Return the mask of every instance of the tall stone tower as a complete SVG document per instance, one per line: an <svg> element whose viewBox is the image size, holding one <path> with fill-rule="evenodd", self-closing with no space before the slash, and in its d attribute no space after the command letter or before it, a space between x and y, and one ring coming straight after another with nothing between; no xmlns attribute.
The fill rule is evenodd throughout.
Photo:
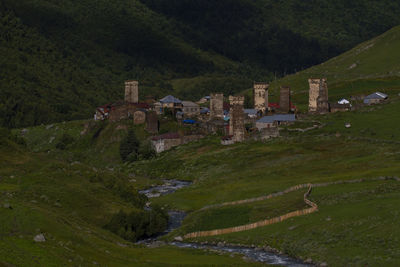
<svg viewBox="0 0 400 267"><path fill-rule="evenodd" d="M244 115L244 96L231 96L229 97L230 105L230 116L229 135L232 135L233 137L234 142L241 142L245 140L245 136Z"/></svg>
<svg viewBox="0 0 400 267"><path fill-rule="evenodd" d="M125 84L125 102L132 103L138 103L138 98L139 100L138 93L138 81L134 81L132 80L130 81L126 81Z"/></svg>
<svg viewBox="0 0 400 267"><path fill-rule="evenodd" d="M269 84L265 82L255 82L254 85L253 93L254 97L254 107L257 111L261 111L264 114L268 108L268 92Z"/></svg>
<svg viewBox="0 0 400 267"><path fill-rule="evenodd" d="M328 94L327 79L325 78L312 78L308 80L309 82L309 112L314 113L325 113L329 112Z"/></svg>
<svg viewBox="0 0 400 267"><path fill-rule="evenodd" d="M291 105L291 98L290 87L286 86L281 86L280 88L280 92L279 111L282 112L287 113L290 111Z"/></svg>
<svg viewBox="0 0 400 267"><path fill-rule="evenodd" d="M213 93L211 94L210 95L210 117L211 119L216 118L223 119L224 115L223 104L223 97L224 97L222 93Z"/></svg>

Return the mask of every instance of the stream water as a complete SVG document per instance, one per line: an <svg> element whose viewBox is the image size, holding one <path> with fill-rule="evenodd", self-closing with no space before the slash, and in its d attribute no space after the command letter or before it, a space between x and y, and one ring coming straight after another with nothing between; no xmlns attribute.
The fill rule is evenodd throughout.
<svg viewBox="0 0 400 267"><path fill-rule="evenodd" d="M187 248L207 250L222 252L229 254L240 254L249 259L259 262L261 262L272 265L288 266L295 267L312 266L287 256L278 254L270 251L266 251L262 249L237 246L225 245L221 246L217 245L201 244L195 243L175 242L167 243L180 248ZM139 191L139 193L144 194L149 198L153 198L168 194L171 194L180 189L191 185L191 182L175 180L165 180L163 185L158 185L145 190ZM139 241L139 244L151 245L152 243L156 242L159 237L167 234L180 227L187 213L180 211L168 211L169 217L170 215L168 226L165 232L156 237Z"/></svg>

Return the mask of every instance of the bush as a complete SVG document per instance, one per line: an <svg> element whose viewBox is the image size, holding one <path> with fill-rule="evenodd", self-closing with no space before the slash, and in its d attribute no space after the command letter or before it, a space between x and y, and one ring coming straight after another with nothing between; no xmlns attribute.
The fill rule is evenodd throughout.
<svg viewBox="0 0 400 267"><path fill-rule="evenodd" d="M68 134L66 133L64 133L61 138L59 142L56 144L56 148L62 150L66 149L68 145L72 144L74 142L74 138Z"/></svg>
<svg viewBox="0 0 400 267"><path fill-rule="evenodd" d="M125 239L130 241L135 242L140 239L148 238L153 236L164 231L167 227L168 223L168 216L167 212L162 209L158 206L154 206L152 210L148 211L142 210L137 210L127 213L121 210L116 214L114 214L110 221L105 227L107 229Z"/></svg>
<svg viewBox="0 0 400 267"><path fill-rule="evenodd" d="M137 160L137 155L139 148L140 143L139 142L133 129L129 129L128 132L127 136L121 141L120 148L120 155L123 161L128 161L132 162L136 160Z"/></svg>
<svg viewBox="0 0 400 267"><path fill-rule="evenodd" d="M156 156L156 153L151 144L149 141L142 143L139 148L139 155L140 159L150 159Z"/></svg>

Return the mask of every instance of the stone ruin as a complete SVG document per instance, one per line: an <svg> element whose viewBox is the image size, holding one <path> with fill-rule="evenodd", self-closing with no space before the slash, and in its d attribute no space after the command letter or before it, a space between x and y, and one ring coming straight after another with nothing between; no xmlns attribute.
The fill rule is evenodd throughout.
<svg viewBox="0 0 400 267"><path fill-rule="evenodd" d="M291 96L290 87L286 86L281 86L280 91L279 112L287 113L290 112L291 108Z"/></svg>
<svg viewBox="0 0 400 267"><path fill-rule="evenodd" d="M138 93L138 81L130 80L132 81L126 81L125 84L125 102L132 103L138 103L139 98Z"/></svg>
<svg viewBox="0 0 400 267"><path fill-rule="evenodd" d="M255 109L263 114L268 110L268 92L269 84L265 82L255 82L253 87L254 103L254 107Z"/></svg>
<svg viewBox="0 0 400 267"><path fill-rule="evenodd" d="M223 95L222 93L212 93L210 96L210 118L213 119L215 118L222 119L224 118L223 101L224 96Z"/></svg>
<svg viewBox="0 0 400 267"><path fill-rule="evenodd" d="M229 97L230 105L230 118L229 131L229 135L233 136L232 138L234 142L241 142L245 140L245 136L244 115L244 96L231 96Z"/></svg>
<svg viewBox="0 0 400 267"><path fill-rule="evenodd" d="M309 82L309 112L312 113L328 113L329 111L328 94L327 79L325 78L312 78L308 80Z"/></svg>

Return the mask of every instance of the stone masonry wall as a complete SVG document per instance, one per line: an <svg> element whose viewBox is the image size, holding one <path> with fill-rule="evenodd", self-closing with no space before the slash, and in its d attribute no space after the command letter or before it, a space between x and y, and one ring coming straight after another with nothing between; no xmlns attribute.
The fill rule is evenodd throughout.
<svg viewBox="0 0 400 267"><path fill-rule="evenodd" d="M254 83L253 91L254 99L254 108L259 111L260 111L264 114L268 108L268 92L269 84L265 82L258 82Z"/></svg>
<svg viewBox="0 0 400 267"><path fill-rule="evenodd" d="M244 141L245 137L244 116L244 96L231 96L229 97L230 103L230 120L229 135L233 135L233 141L236 142L240 142Z"/></svg>
<svg viewBox="0 0 400 267"><path fill-rule="evenodd" d="M309 112L314 113L328 113L329 111L328 94L327 79L325 78L319 78L317 79L309 79Z"/></svg>
<svg viewBox="0 0 400 267"><path fill-rule="evenodd" d="M280 93L279 110L280 112L287 113L289 112L291 108L290 103L291 102L290 98L291 96L290 91L290 87L286 86L282 86L280 89Z"/></svg>
<svg viewBox="0 0 400 267"><path fill-rule="evenodd" d="M138 103L138 98L139 100L138 93L138 81L126 81L125 84L125 101L129 103Z"/></svg>
<svg viewBox="0 0 400 267"><path fill-rule="evenodd" d="M224 115L223 104L223 97L224 97L222 93L212 93L210 96L210 119L217 118L223 119Z"/></svg>

